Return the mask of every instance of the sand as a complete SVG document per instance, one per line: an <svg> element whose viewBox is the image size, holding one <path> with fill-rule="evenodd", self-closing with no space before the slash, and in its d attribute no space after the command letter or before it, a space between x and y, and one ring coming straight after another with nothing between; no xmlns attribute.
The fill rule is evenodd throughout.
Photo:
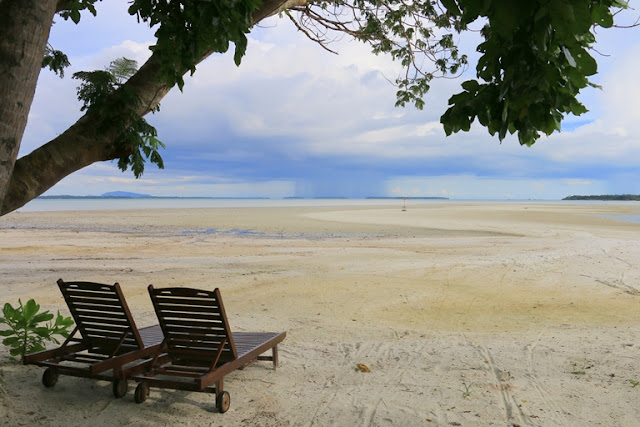
<svg viewBox="0 0 640 427"><path fill-rule="evenodd" d="M59 278L121 284L139 327L157 323L145 286L220 287L233 329L241 331L288 331L280 348L281 366L275 371L263 362L229 375L224 383L231 396L231 407L226 414L217 414L212 395L153 389L150 398L140 406L133 402L133 383L124 399L113 399L110 383L63 376L52 390L40 384L43 368L13 364L0 344L0 425L70 425L357 426L486 426L640 426L640 359L640 224L617 221L606 215L635 213L636 204L450 203L408 207L406 212L395 206L159 210L143 211L16 213L0 218L0 303L35 298L46 309L68 313L54 281ZM370 367L370 373L358 371L358 362Z"/></svg>

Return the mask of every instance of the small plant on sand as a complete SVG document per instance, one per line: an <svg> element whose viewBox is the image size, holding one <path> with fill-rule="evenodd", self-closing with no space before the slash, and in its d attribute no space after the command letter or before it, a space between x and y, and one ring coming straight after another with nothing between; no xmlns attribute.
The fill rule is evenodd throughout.
<svg viewBox="0 0 640 427"><path fill-rule="evenodd" d="M595 365L588 363L584 363L572 362L573 370L569 372L574 375L586 375L588 369L590 369Z"/></svg>
<svg viewBox="0 0 640 427"><path fill-rule="evenodd" d="M638 387L639 384L640 386L640 382L636 380L630 379L629 381L631 384L632 388Z"/></svg>
<svg viewBox="0 0 640 427"><path fill-rule="evenodd" d="M465 382L462 383L462 384L464 388L462 391L462 395L464 398L468 398L471 394L471 388L473 384L468 384Z"/></svg>
<svg viewBox="0 0 640 427"><path fill-rule="evenodd" d="M69 317L64 317L58 312L54 322L50 322L55 316L48 311L38 313L40 306L31 298L24 306L19 299L19 306L15 308L8 303L4 305L0 323L6 324L10 329L0 331L0 336L7 337L1 342L6 346L11 348L10 353L12 359L17 360L17 355L21 359L27 354L45 349L45 342L50 341L60 344L54 335L59 335L66 338L69 334L68 328L73 325L73 320Z"/></svg>

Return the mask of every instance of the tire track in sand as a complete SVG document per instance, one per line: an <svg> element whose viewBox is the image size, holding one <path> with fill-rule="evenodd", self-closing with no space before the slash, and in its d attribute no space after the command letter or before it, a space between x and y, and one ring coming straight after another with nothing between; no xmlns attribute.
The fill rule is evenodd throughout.
<svg viewBox="0 0 640 427"><path fill-rule="evenodd" d="M537 425L532 423L531 419L524 414L519 406L510 386L504 382L509 377L509 373L499 368L491 352L484 342L480 345L474 344L467 340L467 343L474 348L477 353L481 356L487 365L490 372L495 380L494 387L500 394L504 415L504 419L508 426L525 424L530 425Z"/></svg>
<svg viewBox="0 0 640 427"><path fill-rule="evenodd" d="M535 370L534 357L536 348L541 339L543 332L540 332L536 340L525 347L525 351L527 360L527 372L524 376L534 388L544 403L550 410L551 418L549 424L556 426L564 426L569 427L570 425L563 415L563 411L561 406L559 406L544 386L540 382Z"/></svg>

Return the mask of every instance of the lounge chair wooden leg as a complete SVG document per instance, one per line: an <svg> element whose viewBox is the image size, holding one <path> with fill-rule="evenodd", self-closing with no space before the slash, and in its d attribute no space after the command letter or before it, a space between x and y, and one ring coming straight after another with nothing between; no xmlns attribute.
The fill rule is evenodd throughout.
<svg viewBox="0 0 640 427"><path fill-rule="evenodd" d="M275 371L279 365L278 352L277 345L273 347L272 351L273 365Z"/></svg>
<svg viewBox="0 0 640 427"><path fill-rule="evenodd" d="M225 413L229 409L230 405L230 394L223 390L223 377L216 382L216 407L220 413Z"/></svg>

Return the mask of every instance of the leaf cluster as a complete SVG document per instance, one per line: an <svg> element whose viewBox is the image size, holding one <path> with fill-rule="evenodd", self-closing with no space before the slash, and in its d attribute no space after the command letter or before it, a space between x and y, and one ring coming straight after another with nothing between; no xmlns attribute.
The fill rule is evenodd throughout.
<svg viewBox="0 0 640 427"><path fill-rule="evenodd" d="M59 13L61 17L66 20L71 19L74 23L78 24L81 18L81 11L86 9L94 16L96 16L96 10L94 4L98 1L102 0L65 0L62 9Z"/></svg>
<svg viewBox="0 0 640 427"><path fill-rule="evenodd" d="M19 299L19 305L15 308L7 302L3 308L3 315L0 319L0 324L6 324L9 329L0 331L0 336L7 337L1 342L6 346L11 347L10 354L14 360L18 355L21 359L25 354L45 350L45 341L60 343L54 336L59 335L65 338L69 336L69 329L73 324L73 320L69 317L64 317L58 312L53 323L54 315L48 311L39 313L40 306L31 298L24 306Z"/></svg>
<svg viewBox="0 0 640 427"><path fill-rule="evenodd" d="M251 14L261 4L260 0L143 0L134 0L129 8L129 13L153 27L158 26L155 34L157 41L151 48L158 60L162 82L171 87L177 84L181 91L184 84L183 75L187 70L194 74L196 65L207 52L226 52L231 42L235 44L234 62L239 65L248 45L246 36L252 24Z"/></svg>
<svg viewBox="0 0 640 427"><path fill-rule="evenodd" d="M396 106L414 105L421 110L424 106L424 96L430 88L430 83L434 78L458 75L467 67L467 56L460 54L450 30L462 31L463 27L460 17L453 15L434 1L428 0L409 2L405 0L358 0L346 1L331 1L311 2L304 6L292 8L298 15L287 14L296 26L310 38L329 50L328 43L338 38L338 34L348 34L361 41L370 45L374 54L387 54L403 65L403 73L394 81L398 89L396 96Z"/></svg>
<svg viewBox="0 0 640 427"><path fill-rule="evenodd" d="M139 115L140 99L136 93L126 88L123 83L138 70L136 61L125 58L120 58L111 62L106 70L84 71L74 73L73 78L82 82L77 89L78 99L84 103L80 110L93 113L98 121L97 132L105 132L115 126L117 130L115 140L116 146L122 154L118 160L118 167L125 172L130 167L137 179L144 173L145 158L157 165L160 169L164 168L163 160L158 150L166 146L157 137L157 130L147 122L145 118ZM159 111L159 106L152 111Z"/></svg>
<svg viewBox="0 0 640 427"><path fill-rule="evenodd" d="M98 0L67 0L59 2L58 10L58 14L65 20L71 19L74 23L78 24L81 18L81 11L88 10L93 16L97 16L97 12L94 5ZM49 44L46 45L42 63L42 68L48 68L61 78L64 78L64 69L70 65L67 55L63 52L55 49Z"/></svg>
<svg viewBox="0 0 640 427"><path fill-rule="evenodd" d="M48 68L61 78L65 77L64 76L64 69L70 65L67 55L62 52L63 51L56 50L49 44L46 45L44 54L42 62L42 68Z"/></svg>
<svg viewBox="0 0 640 427"><path fill-rule="evenodd" d="M548 135L561 129L561 122L567 114L580 115L588 110L577 99L580 90L588 86L598 87L588 79L597 72L597 63L590 53L596 39L594 30L597 26L607 28L613 26L613 16L616 9L626 7L625 3L613 0L533 0L522 2L503 0L442 0L443 4L452 15L458 17L463 27L479 19L487 20L481 32L484 41L477 47L481 55L476 69L477 79L469 80L461 84L464 91L451 97L448 109L440 119L447 135L460 131L468 131L475 118L493 135L497 134L501 141L509 134L517 133L520 144L531 146L543 133Z"/></svg>

